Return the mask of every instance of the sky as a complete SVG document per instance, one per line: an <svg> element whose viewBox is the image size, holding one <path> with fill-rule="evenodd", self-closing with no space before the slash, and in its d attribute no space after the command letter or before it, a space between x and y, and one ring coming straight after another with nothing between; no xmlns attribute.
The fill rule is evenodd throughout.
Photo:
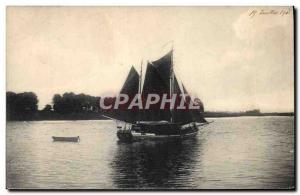
<svg viewBox="0 0 300 195"><path fill-rule="evenodd" d="M154 61L168 52L173 44L174 52L174 67L176 75L184 84L188 91L197 96L203 101L205 110L212 111L242 111L254 109L259 109L264 112L287 112L294 111L294 68L293 11L292 7L7 7L6 50L6 77L7 91L21 92L28 91L34 92L38 95L40 109L51 103L54 94L67 92L82 93L97 96L117 94L121 88L132 65L139 71L141 64L145 68L147 60Z"/></svg>

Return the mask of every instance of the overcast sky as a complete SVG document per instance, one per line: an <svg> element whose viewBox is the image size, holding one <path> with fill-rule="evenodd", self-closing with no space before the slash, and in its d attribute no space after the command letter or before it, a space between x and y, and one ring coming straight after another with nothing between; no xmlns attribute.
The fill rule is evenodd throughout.
<svg viewBox="0 0 300 195"><path fill-rule="evenodd" d="M7 91L21 92L26 91L32 91L36 93L39 99L39 108L52 101L53 94L67 92L84 93L96 96L107 94L117 93L121 88L132 64L139 70L142 58L145 66L146 60L155 60L167 53L171 46L167 43L172 40L174 45L174 64L176 73L189 91L198 95L203 102L206 110L215 111L241 111L258 108L265 112L276 111L293 111L294 103L293 21L293 12L292 7L161 7L43 7L8 7L7 12Z"/></svg>

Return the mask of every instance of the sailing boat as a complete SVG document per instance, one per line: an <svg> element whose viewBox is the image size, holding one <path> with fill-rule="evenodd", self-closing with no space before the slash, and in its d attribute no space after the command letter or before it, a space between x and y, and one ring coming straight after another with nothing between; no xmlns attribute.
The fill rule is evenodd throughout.
<svg viewBox="0 0 300 195"><path fill-rule="evenodd" d="M130 97L134 97L137 95L142 99L142 103L141 107L135 108L125 103L122 108L106 110L104 116L121 121L126 122L124 127L118 126L117 137L122 141L133 141L149 139L183 138L196 135L200 127L208 123L203 116L203 104L198 98L198 107L200 108L194 109L182 108L183 105L187 106L195 103L184 86L185 85L179 83L173 69L173 48L171 51L159 59L151 62L147 61L147 67L145 75L144 82L142 82L142 67L140 73L140 75L133 66L130 70L125 82L119 94L126 94ZM147 99L152 94L158 94L159 97L166 95L154 104L144 107L145 103L143 100ZM162 104L167 105L164 101L168 97L167 103L170 105L163 108ZM117 98L113 98L110 102L115 102ZM171 105L173 100L174 102L173 107ZM175 96L177 98L171 98Z"/></svg>

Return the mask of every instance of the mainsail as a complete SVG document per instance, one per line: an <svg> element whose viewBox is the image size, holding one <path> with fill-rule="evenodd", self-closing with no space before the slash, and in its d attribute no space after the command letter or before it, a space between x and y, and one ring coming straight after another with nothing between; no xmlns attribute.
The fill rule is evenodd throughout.
<svg viewBox="0 0 300 195"><path fill-rule="evenodd" d="M169 92L169 85L167 81L166 83L164 79L162 76L159 72L152 64L148 63L145 76L143 89L142 94L143 99L147 98L149 94L157 94L161 96L164 94L168 94ZM169 120L171 116L170 110L166 109L160 109L160 107L161 99L158 103L150 106L149 109L144 109L141 114L141 120L146 121L154 121Z"/></svg>
<svg viewBox="0 0 300 195"><path fill-rule="evenodd" d="M171 76L172 62L172 60L173 50L172 50L166 54L166 55L159 59L151 63L153 66L157 71L157 72L160 76L164 83L167 87L168 91L170 88L170 84L169 80Z"/></svg>
<svg viewBox="0 0 300 195"><path fill-rule="evenodd" d="M170 52L161 58L157 60L150 63L148 62L145 76L143 89L142 93L142 97L146 98L149 94L157 94L161 97L165 94L169 94L170 88L169 78L170 78L171 59L172 51L170 51ZM144 121L163 121L161 120L169 121L171 117L171 113L169 109L160 109L161 99L160 100L157 104L151 105L149 109L145 110L143 110L141 118Z"/></svg>
<svg viewBox="0 0 300 195"><path fill-rule="evenodd" d="M172 50L161 58L151 63L148 63L147 67L142 95L143 97L147 97L148 94L154 93L162 96L162 94L169 94L170 90L170 77L172 77L172 60L173 50ZM195 121L191 110L187 109L176 109L176 106L174 110L166 109L162 110L158 108L162 101L160 101L156 105L152 105L149 110L144 110L142 113L142 120L149 121L158 121L165 120L170 121L170 118L173 117L173 122L175 123L186 124ZM178 81L174 73L173 79L172 94L177 94L175 105L180 105L179 104L182 98L180 95L184 94L180 89ZM202 117L201 113L196 117Z"/></svg>

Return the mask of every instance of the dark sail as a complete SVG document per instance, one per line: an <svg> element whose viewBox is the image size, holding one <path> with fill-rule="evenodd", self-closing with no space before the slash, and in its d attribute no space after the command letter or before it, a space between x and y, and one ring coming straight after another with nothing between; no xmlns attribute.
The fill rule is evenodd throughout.
<svg viewBox="0 0 300 195"><path fill-rule="evenodd" d="M147 98L148 94L158 94L160 97L160 101L155 105L150 106L149 110L143 110L142 115L142 120L147 121L160 121L164 120L169 121L171 118L171 113L169 108L165 106L165 109L160 109L161 101L163 94L168 94L169 96L170 90L170 78L172 62L172 52L174 51L171 51L161 58L157 60L147 64L147 68L145 76L144 85L142 95L145 99Z"/></svg>
<svg viewBox="0 0 300 195"><path fill-rule="evenodd" d="M149 94L158 94L161 98L163 94L168 94L169 92L169 87L168 83L166 83L159 72L154 66L149 63L148 62L144 81L143 91L142 92L142 96L145 102ZM166 109L160 109L160 105L161 101L157 102L159 103L150 106L149 109L144 109L142 112L141 120L146 121L153 121L170 120L170 111Z"/></svg>
<svg viewBox="0 0 300 195"><path fill-rule="evenodd" d="M200 109L191 109L190 112L192 116L194 121L197 122L205 123L207 122L203 116L204 108L203 104L201 101L196 103L200 106ZM185 95L187 95L188 102L192 101L191 98L183 84L182 83L183 89L183 91ZM193 104L195 103L193 102L192 102Z"/></svg>
<svg viewBox="0 0 300 195"><path fill-rule="evenodd" d="M173 48L171 51L161 58L155 61L147 63L144 81L142 83L142 66L140 76L136 70L132 67L122 88L118 97L110 98L108 104L109 106L114 105L114 108L107 111L109 117L129 123L130 123L129 128L118 126L117 136L121 141L130 142L148 139L152 139L156 137L160 138L167 138L171 136L177 138L181 138L194 135L199 131L198 126L195 122L205 123L206 121L203 117L199 109L190 108L190 103L196 104L196 103L200 104L203 112L203 103L199 100L191 100L191 97L184 97L188 93L184 87L182 89L174 72L173 65ZM103 105L103 101L100 101L100 105L105 111L105 105ZM128 97L125 95L129 96L129 101L122 99ZM135 110L132 106L136 107Z"/></svg>
<svg viewBox="0 0 300 195"><path fill-rule="evenodd" d="M174 109L170 110L170 103L167 103L164 109L160 109L163 95L167 94L167 98L170 99L170 80L172 76L172 60L173 50L161 58L150 63L148 61L142 92L143 110L139 110L138 108L128 109L129 104L132 100L139 92L139 75L133 66L132 67L122 88L119 94L127 94L129 97L129 103L122 106L115 110L111 109L105 112L106 115L115 119L131 123L135 123L138 121L170 121L172 117L174 123L183 124L194 122L206 122L202 115L203 109L203 105L200 100L196 103L200 104L200 110L180 109L177 108L181 102L182 94L188 94L184 86L182 92L175 74L173 75L172 82L172 94L177 94L177 96ZM149 109L145 109L145 103L149 94L157 94L160 98L158 103L150 105ZM192 98L188 96L185 100L185 106L187 107Z"/></svg>
<svg viewBox="0 0 300 195"><path fill-rule="evenodd" d="M170 79L172 51L171 51L161 58L151 63L152 64L148 63L146 72L145 77L143 91L142 95L145 99L146 98L148 94L157 94L160 96L160 100L156 105L150 106L149 110L144 110L142 119L146 121L163 121L161 120L169 121L171 118L171 114L170 110L166 106L165 109L160 109L161 99L164 93L165 94L169 94L170 90Z"/></svg>
<svg viewBox="0 0 300 195"><path fill-rule="evenodd" d="M124 84L120 92L120 94L126 94L130 97L131 97L135 96L138 92L139 84L139 75L138 73L133 66L132 66Z"/></svg>
<svg viewBox="0 0 300 195"><path fill-rule="evenodd" d="M158 60L154 61L150 64L148 64L145 79L143 91L143 97L147 97L148 94L152 93L160 95L161 98L163 94L170 94L170 80L172 64L172 51L171 51ZM165 120L169 121L172 115L173 119L173 122L182 124L186 124L192 122L194 120L189 110L185 109L176 109L176 107L180 104L181 96L179 95L183 94L179 86L178 80L174 74L173 88L172 93L177 95L175 106L175 108L172 112L168 107L164 110L160 110L159 107L161 101L156 104L159 106L153 106L148 110L144 110L142 119L148 121L158 121Z"/></svg>
<svg viewBox="0 0 300 195"><path fill-rule="evenodd" d="M173 110L173 114L174 122L176 123L185 124L193 122L194 120L190 110L186 109L176 109L177 106L179 106L182 96L179 95L183 94L179 86L178 80L177 79L175 75L174 74L173 94L177 94L177 98L174 111Z"/></svg>
<svg viewBox="0 0 300 195"><path fill-rule="evenodd" d="M173 50L171 50L171 51L161 58L157 60L152 62L153 68L154 66L164 83L167 87L169 90L171 72L172 64L172 60Z"/></svg>
<svg viewBox="0 0 300 195"><path fill-rule="evenodd" d="M135 123L138 119L138 110L136 109L127 109L129 105L129 103L127 104L122 105L117 109L111 109L107 110L104 114L115 119L123 121L130 123ZM133 66L132 66L127 77L123 86L120 92L120 94L126 94L129 96L129 100L133 100L132 99L137 93L138 95L139 83L139 75ZM112 100L115 101L115 100L116 99Z"/></svg>

